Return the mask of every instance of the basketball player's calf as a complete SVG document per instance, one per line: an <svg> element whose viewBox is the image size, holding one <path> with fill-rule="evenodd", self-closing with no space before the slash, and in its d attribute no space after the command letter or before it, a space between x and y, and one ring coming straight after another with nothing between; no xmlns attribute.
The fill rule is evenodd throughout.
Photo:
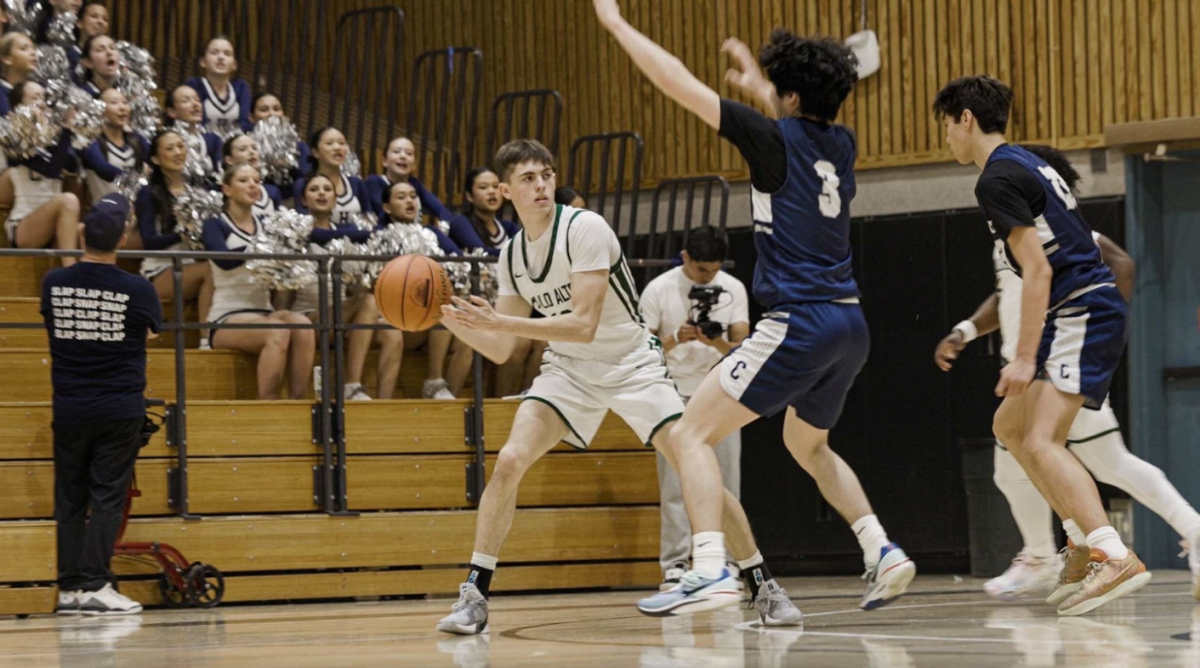
<svg viewBox="0 0 1200 668"><path fill-rule="evenodd" d="M528 401L522 403L514 419L509 439L499 453L495 467L480 501L474 548L466 581L460 585L460 597L449 614L437 624L438 631L466 635L488 633L488 599L493 576L498 563L498 556L512 524L520 481L531 466L566 436L567 428L553 410L543 403Z"/></svg>

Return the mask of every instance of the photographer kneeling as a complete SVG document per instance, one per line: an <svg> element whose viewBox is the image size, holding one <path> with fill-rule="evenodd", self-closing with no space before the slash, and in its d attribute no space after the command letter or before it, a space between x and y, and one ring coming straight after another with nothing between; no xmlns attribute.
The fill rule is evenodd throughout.
<svg viewBox="0 0 1200 668"><path fill-rule="evenodd" d="M668 369L685 401L694 393L710 370L732 349L749 335L749 306L745 286L737 279L721 270L728 248L725 236L709 225L690 231L682 256L683 264L654 279L646 286L640 304L647 326L662 342ZM688 567L691 544L691 533L678 477L659 453L657 461L661 506L661 531L660 564L664 572L664 589L677 583ZM737 498L740 494L740 431L735 431L715 447L725 487Z"/></svg>
<svg viewBox="0 0 1200 668"><path fill-rule="evenodd" d="M146 414L146 341L161 328L162 313L155 287L143 278L116 267L117 251L127 240L126 226L130 210L128 199L113 193L99 200L83 219L82 239L85 252L79 263L47 273L42 285L41 312L48 332L51 363L59 599L58 614L114 615L140 613L142 606L114 590L110 565L123 514L125 498L143 436Z"/></svg>

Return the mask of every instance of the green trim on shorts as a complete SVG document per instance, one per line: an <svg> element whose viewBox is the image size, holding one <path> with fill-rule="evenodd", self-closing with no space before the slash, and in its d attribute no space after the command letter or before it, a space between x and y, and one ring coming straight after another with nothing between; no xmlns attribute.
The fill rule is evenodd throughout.
<svg viewBox="0 0 1200 668"><path fill-rule="evenodd" d="M579 445L565 441L571 446L581 450L586 450L588 446L587 440L582 438L567 419L564 414L557 406L547 399L536 396L528 395L521 401L536 401L544 404L552 409L578 440L583 445Z"/></svg>
<svg viewBox="0 0 1200 668"><path fill-rule="evenodd" d="M653 439L660 430L670 422L678 420L682 417L682 413L677 413L663 419L653 428L647 440L644 444L645 447L650 448L654 447L652 443Z"/></svg>
<svg viewBox="0 0 1200 668"><path fill-rule="evenodd" d="M1120 431L1119 426L1111 429L1107 430L1079 440L1073 440L1069 439L1065 442L1069 445L1074 445L1086 443L1108 435Z"/></svg>

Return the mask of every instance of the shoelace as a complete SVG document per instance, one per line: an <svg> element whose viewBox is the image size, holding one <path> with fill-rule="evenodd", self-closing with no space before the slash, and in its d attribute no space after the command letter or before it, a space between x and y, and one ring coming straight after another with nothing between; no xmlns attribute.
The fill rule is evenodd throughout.
<svg viewBox="0 0 1200 668"><path fill-rule="evenodd" d="M1088 570L1088 573L1083 581L1085 586L1092 581L1102 568L1105 562L1089 562L1087 566Z"/></svg>

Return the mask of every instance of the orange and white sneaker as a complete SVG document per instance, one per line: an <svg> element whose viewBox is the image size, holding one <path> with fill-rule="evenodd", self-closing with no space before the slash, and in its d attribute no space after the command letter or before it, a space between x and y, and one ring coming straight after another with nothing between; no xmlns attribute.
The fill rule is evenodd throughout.
<svg viewBox="0 0 1200 668"><path fill-rule="evenodd" d="M1067 546L1060 551L1060 555L1063 565L1059 575L1057 584L1046 600L1048 604L1057 605L1079 590L1088 573L1088 565L1090 561L1089 550L1086 546L1077 548L1072 541L1068 540Z"/></svg>
<svg viewBox="0 0 1200 668"><path fill-rule="evenodd" d="M1121 560L1111 559L1103 550L1091 549L1087 575L1083 580L1081 588L1062 603L1058 609L1059 616L1074 616L1083 614L1095 609L1111 601L1141 589L1151 580L1152 576L1134 552L1130 550L1127 557Z"/></svg>

